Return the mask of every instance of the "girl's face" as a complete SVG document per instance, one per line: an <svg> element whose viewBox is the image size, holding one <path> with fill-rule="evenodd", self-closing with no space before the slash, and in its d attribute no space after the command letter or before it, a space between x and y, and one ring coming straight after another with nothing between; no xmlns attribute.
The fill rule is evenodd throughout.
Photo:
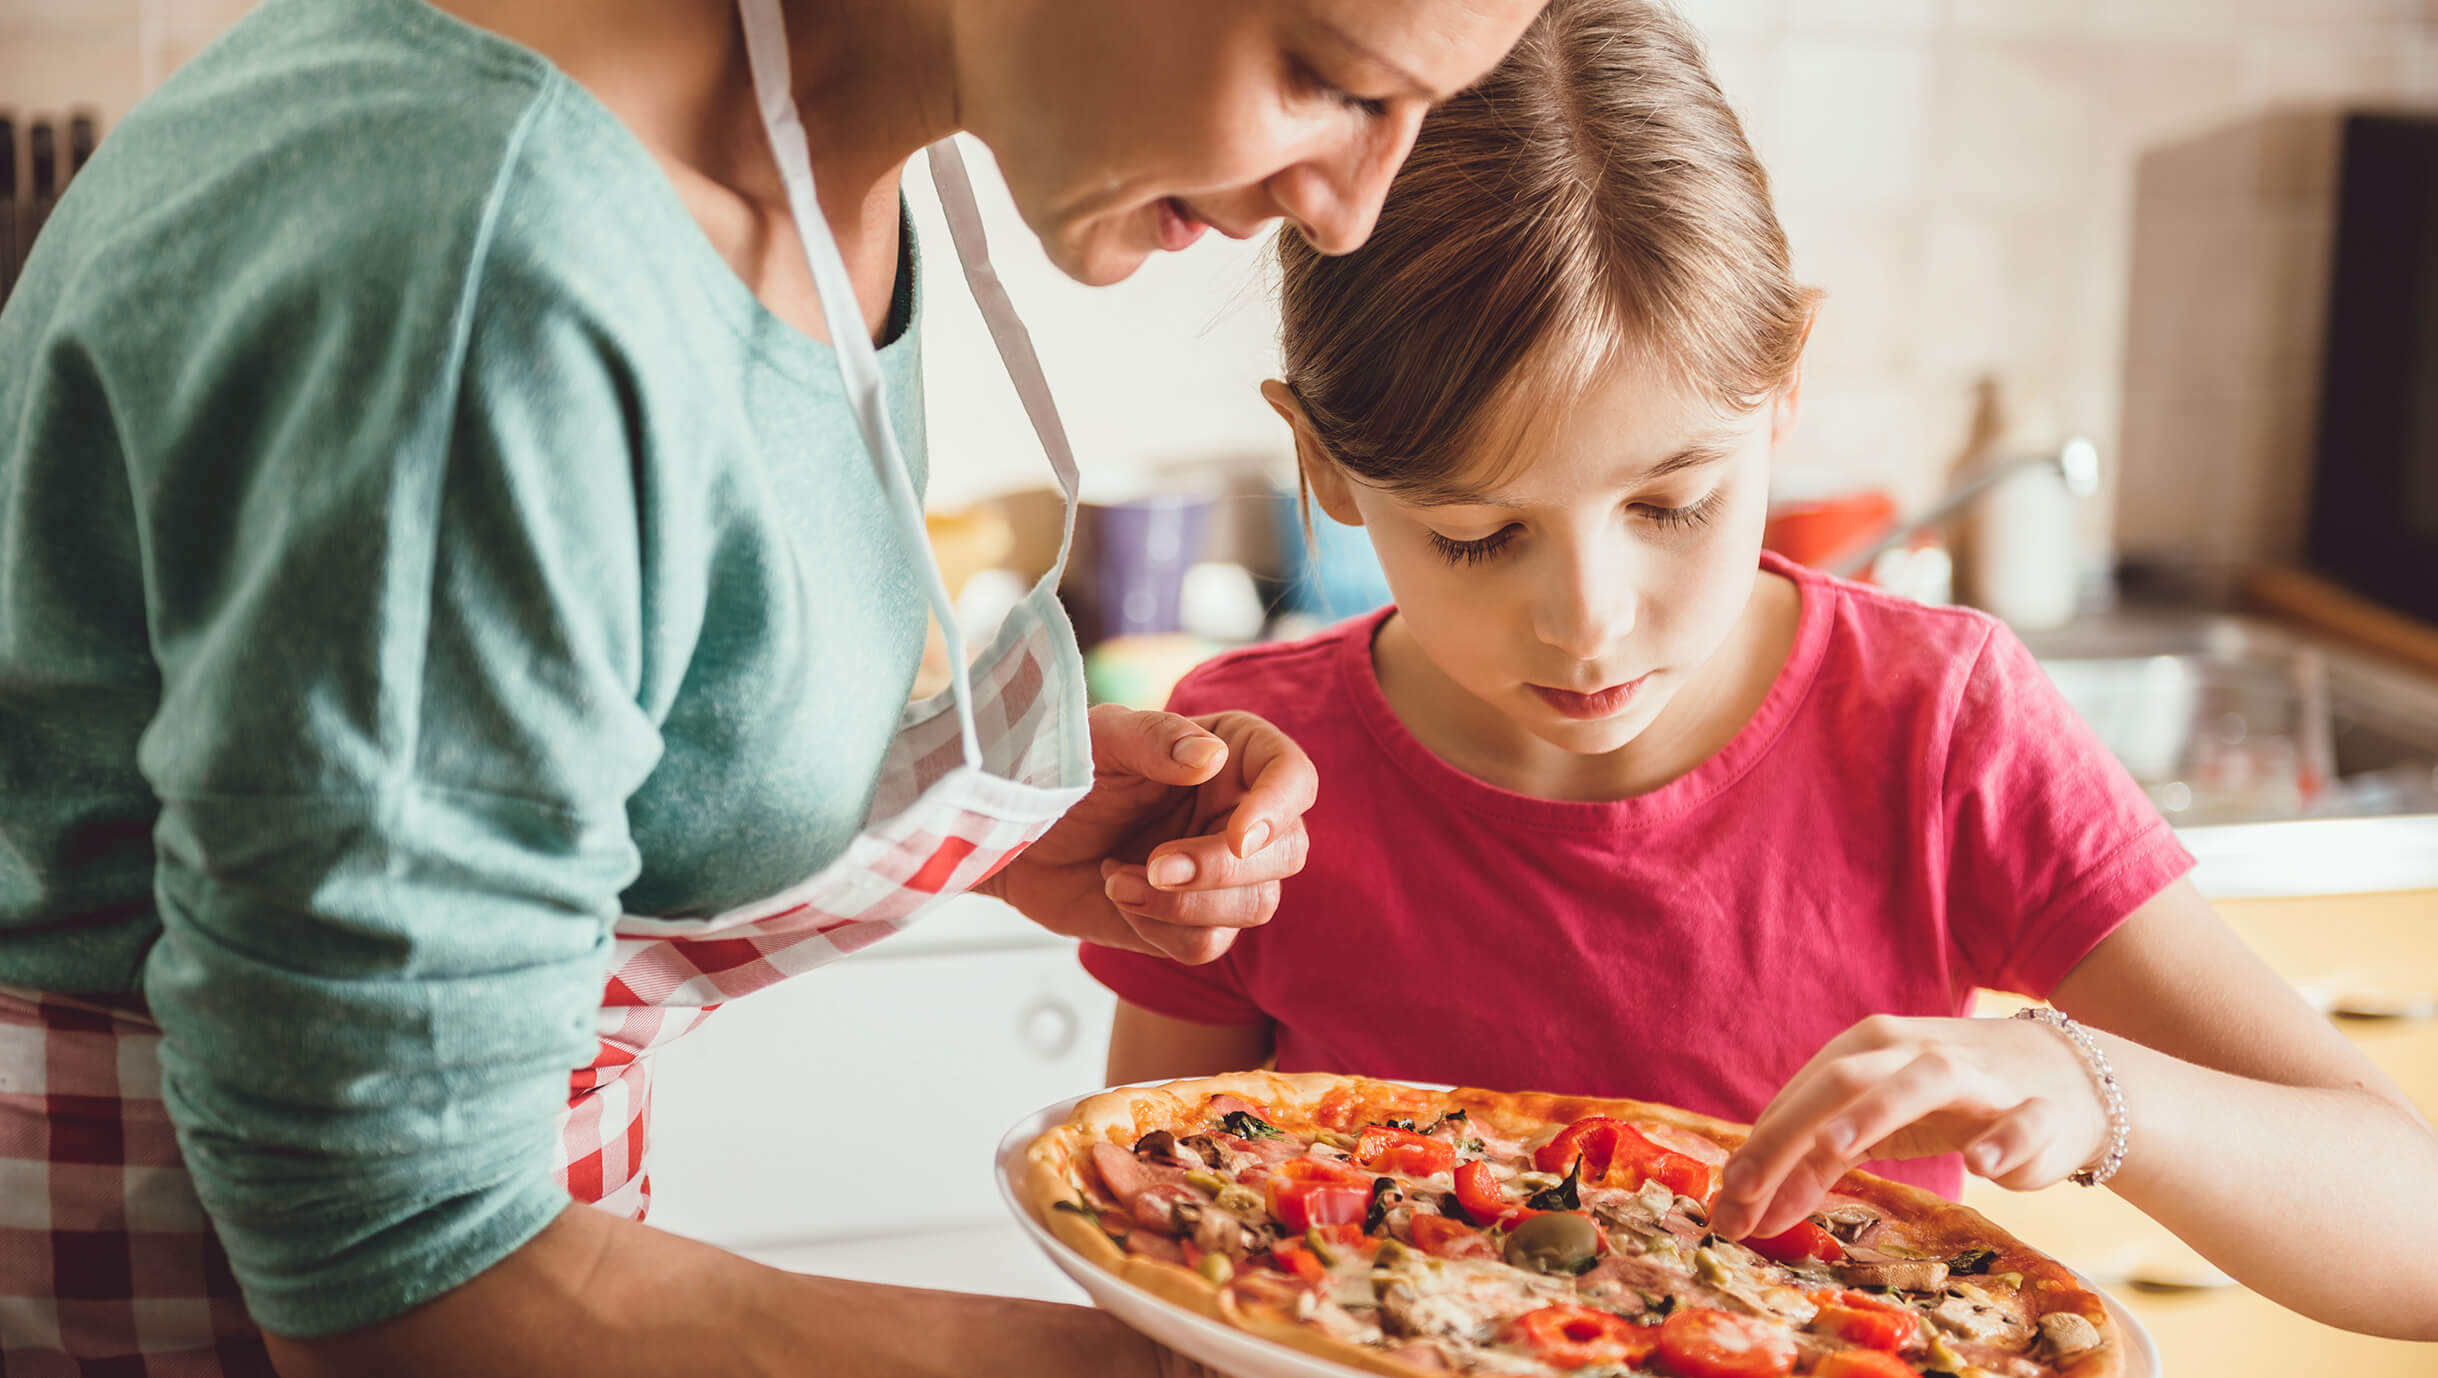
<svg viewBox="0 0 2438 1378"><path fill-rule="evenodd" d="M1088 285L1114 282L1131 274L1153 251L1182 249L1209 227L1241 239L1287 217L1323 252L1344 253L1363 243L1427 108L1480 78L1513 44L1546 0L977 0L956 14L961 121L992 149L1017 207L1060 269Z"/></svg>
<svg viewBox="0 0 2438 1378"><path fill-rule="evenodd" d="M1754 591L1766 508L1769 455L1775 433L1791 421L1795 384L1750 413L1730 413L1635 362L1613 365L1575 408L1532 426L1496 487L1428 505L1352 479L1329 462L1307 463L1316 498L1338 520L1367 528L1409 636L1448 681L1531 735L1575 755L1610 754L1635 740L1735 632Z"/></svg>

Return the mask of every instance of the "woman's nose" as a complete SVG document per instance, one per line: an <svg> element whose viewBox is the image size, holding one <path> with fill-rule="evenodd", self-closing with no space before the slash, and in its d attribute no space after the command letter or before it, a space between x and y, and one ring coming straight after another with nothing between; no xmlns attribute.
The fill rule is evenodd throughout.
<svg viewBox="0 0 2438 1378"><path fill-rule="evenodd" d="M1418 106L1409 110L1402 101L1342 143L1282 170L1272 178L1273 195L1281 212L1294 221L1308 242L1322 254L1351 253L1369 238L1393 179L1411 147L1424 112Z"/></svg>

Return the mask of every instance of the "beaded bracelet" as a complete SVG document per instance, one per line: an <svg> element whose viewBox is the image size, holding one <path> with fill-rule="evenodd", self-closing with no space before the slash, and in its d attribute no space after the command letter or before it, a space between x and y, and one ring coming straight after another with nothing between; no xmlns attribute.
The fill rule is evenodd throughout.
<svg viewBox="0 0 2438 1378"><path fill-rule="evenodd" d="M2108 1120L2109 1136L2107 1148L2095 1165L2087 1166L2070 1174L2068 1180L2085 1187L2104 1185L2121 1167L2129 1145L2129 1121L2119 1086L2108 1058L2082 1025L2060 1011L2047 1007L2028 1007L2016 1011L2014 1017L2048 1024L2073 1044L2096 1081L2105 1104Z"/></svg>

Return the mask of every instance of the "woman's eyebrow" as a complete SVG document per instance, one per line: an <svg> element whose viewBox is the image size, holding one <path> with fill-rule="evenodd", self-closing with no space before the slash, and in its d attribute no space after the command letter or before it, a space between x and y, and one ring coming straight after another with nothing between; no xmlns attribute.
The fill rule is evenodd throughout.
<svg viewBox="0 0 2438 1378"><path fill-rule="evenodd" d="M1311 17L1315 28L1337 46L1351 53L1362 61L1387 73L1403 83L1408 89L1406 93L1417 97L1435 106L1451 98L1453 94L1440 92L1418 77L1337 26L1325 16L1315 15Z"/></svg>

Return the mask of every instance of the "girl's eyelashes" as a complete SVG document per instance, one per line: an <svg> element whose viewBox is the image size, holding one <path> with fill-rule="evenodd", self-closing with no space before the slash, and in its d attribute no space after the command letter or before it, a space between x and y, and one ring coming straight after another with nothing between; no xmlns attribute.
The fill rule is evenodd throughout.
<svg viewBox="0 0 2438 1378"><path fill-rule="evenodd" d="M1520 534L1521 527L1511 523L1488 536L1476 540L1460 541L1426 529L1425 534L1432 551L1449 564L1464 567L1479 565L1497 556ZM1664 530L1684 530L1708 524L1725 501L1723 490L1715 489L1695 502L1675 507L1635 504L1630 508L1640 519Z"/></svg>
<svg viewBox="0 0 2438 1378"><path fill-rule="evenodd" d="M1660 507L1647 504L1636 504L1633 510L1644 519L1665 529L1685 529L1706 524L1716 513L1723 500L1723 490L1715 489L1696 502L1676 507Z"/></svg>
<svg viewBox="0 0 2438 1378"><path fill-rule="evenodd" d="M1293 64L1296 82L1307 94L1323 99L1373 119L1382 118L1387 112L1386 102L1378 99L1357 96L1327 79L1307 63L1297 59Z"/></svg>
<svg viewBox="0 0 2438 1378"><path fill-rule="evenodd" d="M1518 527L1510 525L1486 537L1471 541L1457 541L1433 531L1426 532L1431 549L1449 564L1464 567L1477 565L1495 556L1514 539Z"/></svg>

